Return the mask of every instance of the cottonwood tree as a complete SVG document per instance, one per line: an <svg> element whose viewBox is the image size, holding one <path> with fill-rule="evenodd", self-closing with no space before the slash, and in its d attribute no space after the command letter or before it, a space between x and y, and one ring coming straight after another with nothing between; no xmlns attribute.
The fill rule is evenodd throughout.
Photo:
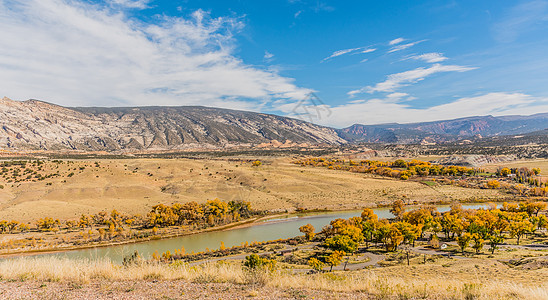
<svg viewBox="0 0 548 300"><path fill-rule="evenodd" d="M333 267L341 263L344 253L341 251L335 251L325 258L326 262L330 265L330 271L332 271Z"/></svg>
<svg viewBox="0 0 548 300"><path fill-rule="evenodd" d="M314 270L318 272L320 272L323 270L324 264L319 260L315 258L311 258L308 262L308 265Z"/></svg>
<svg viewBox="0 0 548 300"><path fill-rule="evenodd" d="M403 201L404 200L398 199L392 203L390 210L389 208L390 213L391 213L395 216L397 220L400 220L405 212L405 205Z"/></svg>
<svg viewBox="0 0 548 300"><path fill-rule="evenodd" d="M461 249L463 255L465 252L465 248L468 247L470 242L472 238L472 235L468 233L464 233L464 234L458 237L457 239L457 243Z"/></svg>
<svg viewBox="0 0 548 300"><path fill-rule="evenodd" d="M302 226L299 228L299 231L305 234L305 238L309 241L310 241L314 238L315 234L315 230L313 226L311 224L307 224Z"/></svg>

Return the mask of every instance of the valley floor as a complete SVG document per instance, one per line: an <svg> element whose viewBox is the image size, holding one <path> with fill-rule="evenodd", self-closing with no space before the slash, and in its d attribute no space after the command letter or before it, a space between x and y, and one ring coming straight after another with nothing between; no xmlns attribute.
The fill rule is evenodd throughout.
<svg viewBox="0 0 548 300"><path fill-rule="evenodd" d="M0 219L34 223L38 218L50 217L62 220L77 219L83 214L94 214L115 209L124 215L147 214L154 205L193 201L202 203L209 199L219 198L224 201L241 200L249 201L253 209L274 212L294 211L298 209L323 209L336 210L359 209L389 204L398 199L404 198L411 202L425 203L430 202L473 201L477 199L491 200L504 196L499 190L468 189L449 185L429 186L419 182L395 180L378 176L318 168L301 167L290 163L292 158L263 158L261 167L251 167L252 158L235 160L145 159L96 160L77 160L58 163L47 161L40 168L39 174L48 177L41 180L27 179L26 173L16 183L8 176L0 177L0 183L4 188L0 190Z"/></svg>

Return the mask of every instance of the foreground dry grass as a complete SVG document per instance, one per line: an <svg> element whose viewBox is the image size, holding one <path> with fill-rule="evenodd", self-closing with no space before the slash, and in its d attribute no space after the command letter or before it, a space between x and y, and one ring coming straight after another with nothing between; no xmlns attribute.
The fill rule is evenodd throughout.
<svg viewBox="0 0 548 300"><path fill-rule="evenodd" d="M371 270L317 274L292 274L290 270L281 270L271 275L251 276L242 270L239 264L218 263L195 267L189 267L183 264L168 265L164 264L144 264L125 267L114 265L108 261L74 261L55 258L23 258L19 259L0 261L0 292L3 298L75 298L79 297L100 298L154 298L158 299L181 298L214 298L233 299L247 297L257 297L263 299L302 298L329 298L448 299L548 299L548 284L543 280L543 276L536 277L539 282L532 281L527 284L520 284L492 276L487 280L460 279L457 272L453 278L426 276L419 278L396 276Z"/></svg>
<svg viewBox="0 0 548 300"><path fill-rule="evenodd" d="M45 174L58 172L62 174L75 173L70 177L65 176L50 178L43 181L10 183L0 181L4 188L0 190L0 219L34 222L38 218L51 217L63 220L79 218L80 214L94 214L115 209L124 214L147 214L151 207L159 203L167 204L191 201L204 202L209 199L218 198L225 201L242 199L251 202L254 209L276 211L292 211L297 208L343 210L387 204L404 196L412 201L425 202L436 201L471 200L478 198L495 198L501 195L499 191L491 190L465 189L453 186L442 186L430 187L420 183L395 180L348 172L296 166L290 163L291 158L262 158L264 164L257 168L251 167L251 162L220 160L159 159L97 160L99 167L95 167L95 161L79 160L61 164L46 162L43 167Z"/></svg>

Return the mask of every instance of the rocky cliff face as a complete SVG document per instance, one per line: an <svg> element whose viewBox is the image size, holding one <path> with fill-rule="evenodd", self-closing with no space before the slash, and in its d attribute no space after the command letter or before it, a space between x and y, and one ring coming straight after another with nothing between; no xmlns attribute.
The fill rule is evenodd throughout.
<svg viewBox="0 0 548 300"><path fill-rule="evenodd" d="M342 144L346 142L333 129L294 119L265 114L204 107L147 107L125 108L67 108L35 100L19 102L4 98L0 100L0 149L20 150L24 149L106 151L175 150L196 147L220 147L266 143L273 140L312 144Z"/></svg>

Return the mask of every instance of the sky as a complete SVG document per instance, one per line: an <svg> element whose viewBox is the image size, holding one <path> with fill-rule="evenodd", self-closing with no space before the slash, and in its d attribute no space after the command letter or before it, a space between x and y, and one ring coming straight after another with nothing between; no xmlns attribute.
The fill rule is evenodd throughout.
<svg viewBox="0 0 548 300"><path fill-rule="evenodd" d="M16 100L37 99L65 106L102 106L199 105L270 113L298 118L318 124L340 128L354 124L407 123L486 115L534 114L548 112L548 0L516 1L401 1L255 0L23 0L0 0L0 95Z"/></svg>

